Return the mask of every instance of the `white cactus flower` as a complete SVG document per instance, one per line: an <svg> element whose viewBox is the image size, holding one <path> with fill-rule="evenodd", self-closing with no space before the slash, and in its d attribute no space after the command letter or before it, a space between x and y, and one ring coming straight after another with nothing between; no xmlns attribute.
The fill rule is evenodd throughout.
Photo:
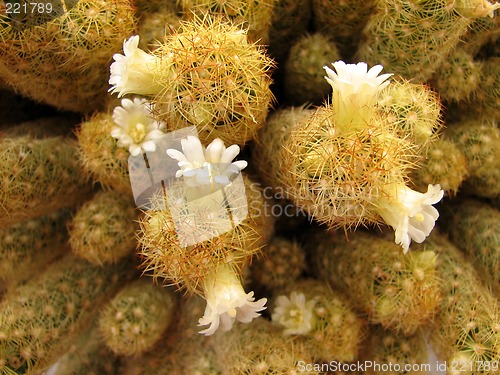
<svg viewBox="0 0 500 375"><path fill-rule="evenodd" d="M293 334L300 335L306 335L312 330L315 320L313 311L316 301L312 300L306 301L304 294L293 291L288 299L288 296L280 295L276 300L276 306L272 315L272 320L277 323L285 327L284 334L289 335Z"/></svg>
<svg viewBox="0 0 500 375"><path fill-rule="evenodd" d="M211 335L220 327L222 331L227 331L231 329L234 322L237 320L243 323L249 323L260 315L260 311L264 310L267 300L265 297L255 302L254 292L245 293L240 280L236 272L229 265L221 265L211 274L207 278L204 283L204 297L207 301L207 305L203 317L199 319L199 326L209 325L209 327L199 332L202 334Z"/></svg>
<svg viewBox="0 0 500 375"><path fill-rule="evenodd" d="M153 107L149 102L144 99L134 98L133 100L127 99L122 99L121 106L115 107L112 116L113 120L117 126L111 130L111 135L118 140L117 145L120 147L128 147L129 151L132 156L137 156L143 151L154 152L156 148L155 140L165 135L161 129L165 125L155 120L152 114Z"/></svg>
<svg viewBox="0 0 500 375"><path fill-rule="evenodd" d="M383 220L395 230L395 242L403 247L405 254L408 250L412 239L418 243L422 243L429 235L434 227L439 215L438 210L431 205L438 203L442 199L444 192L439 185L428 185L428 191L425 193L420 193L413 190L402 184L397 184L392 190L388 197L380 198L376 205L376 210Z"/></svg>
<svg viewBox="0 0 500 375"><path fill-rule="evenodd" d="M118 98L128 94L135 94L147 96L156 94L160 92L161 88L157 83L154 77L154 73L158 68L159 62L157 57L138 48L139 36L135 35L125 41L123 46L124 54L114 54L113 58L115 62L111 63L109 84L113 86L108 90L112 93L118 92Z"/></svg>
<svg viewBox="0 0 500 375"><path fill-rule="evenodd" d="M178 161L178 165L180 168L176 173L177 178L183 176L187 178L191 185L201 185L224 186L230 183L230 178L233 174L237 174L247 166L247 161L232 161L238 155L240 150L239 146L235 145L226 148L222 140L216 139L209 144L206 149L202 145L198 137L193 136L189 136L185 139L181 140L181 144L183 152L173 149L167 149L167 155Z"/></svg>

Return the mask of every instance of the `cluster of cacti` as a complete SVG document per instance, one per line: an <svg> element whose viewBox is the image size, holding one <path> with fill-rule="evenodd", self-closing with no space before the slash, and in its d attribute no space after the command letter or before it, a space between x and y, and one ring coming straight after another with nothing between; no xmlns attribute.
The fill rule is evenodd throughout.
<svg viewBox="0 0 500 375"><path fill-rule="evenodd" d="M415 374L442 370L445 360L448 374L497 374L500 360L498 293L498 207L500 200L498 158L498 65L499 2L483 0L251 0L91 0L0 3L0 156L0 374L51 375L108 374L147 375L376 373ZM463 254L438 232L431 235L435 225L444 228ZM174 296L169 284L185 294Z"/></svg>
<svg viewBox="0 0 500 375"><path fill-rule="evenodd" d="M5 4L0 15L0 77L24 95L61 109L82 112L89 112L102 107L107 91L108 64L111 55L120 47L122 40L134 32L136 28L135 11L131 1L80 0L76 2L61 3L56 5L49 1L42 1L35 3L36 9L31 8L27 2L21 9L13 7L10 14Z"/></svg>

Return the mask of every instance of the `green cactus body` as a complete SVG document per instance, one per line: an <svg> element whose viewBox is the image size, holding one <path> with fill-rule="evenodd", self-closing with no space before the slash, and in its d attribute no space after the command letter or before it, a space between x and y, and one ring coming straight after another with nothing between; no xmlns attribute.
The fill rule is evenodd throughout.
<svg viewBox="0 0 500 375"><path fill-rule="evenodd" d="M262 44L269 44L269 32L274 5L277 0L227 0L223 1L215 0L178 0L185 17L189 17L193 15L204 16L208 14L214 16L221 16L232 23L242 25L248 29L248 33L249 39L253 42L258 42Z"/></svg>
<svg viewBox="0 0 500 375"><path fill-rule="evenodd" d="M472 55L460 48L458 48L451 52L447 58L438 68L432 80L434 86L437 90L443 100L450 101L463 101L472 97L480 84L481 76L481 66L479 62L475 61Z"/></svg>
<svg viewBox="0 0 500 375"><path fill-rule="evenodd" d="M467 257L477 269L485 282L499 297L500 295L500 211L485 203L475 200L469 199L447 207L447 219L442 221L442 225L446 227L450 237L453 242L466 253Z"/></svg>
<svg viewBox="0 0 500 375"><path fill-rule="evenodd" d="M269 38L270 40L268 50L271 56L279 61L283 60L286 56L290 47L301 35L305 34L308 29L312 14L311 9L311 0L277 0L274 5L272 19L271 28L269 32Z"/></svg>
<svg viewBox="0 0 500 375"><path fill-rule="evenodd" d="M152 348L172 322L173 314L176 305L175 295L169 290L153 285L150 280L140 279L124 287L105 307L99 318L99 329L106 344L115 354L120 355L136 356Z"/></svg>
<svg viewBox="0 0 500 375"><path fill-rule="evenodd" d="M140 218L139 251L143 258L143 268L147 273L152 275L154 279L163 279L168 284L172 284L190 293L199 292L204 279L211 273L215 272L219 264L229 262L240 269L251 260L251 259L270 238L272 234L274 221L272 216L263 214L265 202L261 189L249 179L244 177L246 191L244 195L235 192L234 197L228 199L237 207L244 205L246 200L248 207L248 216L239 224L227 230L221 230L219 235L213 236L218 233L219 223L216 219L207 222L206 218L211 212L201 216L187 214L182 211L180 215L175 215L185 224L181 228L175 224L174 219L166 201L175 202L180 197L172 196L166 196L165 201L160 197L150 210L145 211L144 215ZM221 217L220 228L226 228L226 219ZM206 234L210 234L206 240L200 241ZM182 241L195 244L185 246Z"/></svg>
<svg viewBox="0 0 500 375"><path fill-rule="evenodd" d="M80 112L89 112L102 107L107 89L107 78L109 74L109 62L114 51L120 48L124 38L134 32L136 26L134 18L135 10L130 1L82 0L70 3L46 1L38 1L38 11L25 15L22 9L17 20L15 14L0 13L0 76L22 94L31 98L62 109ZM30 14L36 14L32 21L29 17Z"/></svg>
<svg viewBox="0 0 500 375"><path fill-rule="evenodd" d="M47 368L63 355L68 348L79 336L84 331L95 312L95 308L116 292L127 275L131 274L131 263L127 262L104 268L95 267L72 256L68 256L53 264L40 276L9 292L0 304L0 375L19 374L34 374Z"/></svg>
<svg viewBox="0 0 500 375"><path fill-rule="evenodd" d="M312 0L313 14L313 22L315 29L327 35L332 35L332 38L339 48L343 57L349 58L356 49L361 36L361 32L366 24L375 7L376 0L367 0L363 1L353 0Z"/></svg>
<svg viewBox="0 0 500 375"><path fill-rule="evenodd" d="M224 367L227 374L246 374L251 375L264 374L273 375L293 373L297 371L299 361L304 364L312 364L313 360L311 355L300 341L289 338L283 336L281 328L262 318L253 321L251 325L247 324L234 326L231 331L214 337L215 350L219 357L224 359ZM313 370L306 373L310 374L318 374L318 371Z"/></svg>
<svg viewBox="0 0 500 375"><path fill-rule="evenodd" d="M66 210L62 210L52 214L23 222L6 228L0 229L0 279L8 286L15 285L43 271L47 265L67 252L65 225L70 216L70 212Z"/></svg>
<svg viewBox="0 0 500 375"><path fill-rule="evenodd" d="M456 195L463 181L467 178L468 174L467 161L461 149L455 143L448 139L441 138L434 141L429 147L423 159L420 163L420 167L412 172L411 177L412 183L420 190L424 189L430 184L439 183L442 189L446 191L449 195Z"/></svg>
<svg viewBox="0 0 500 375"><path fill-rule="evenodd" d="M458 43L462 35L466 32L471 20L461 16L453 9L453 4L446 0L429 0L417 1L390 0L386 1L378 1L374 14L370 17L364 32L364 38L357 52L357 60L380 64L387 70L401 75L407 79L412 79L418 82L425 82L430 78Z"/></svg>
<svg viewBox="0 0 500 375"><path fill-rule="evenodd" d="M344 362L352 362L358 358L358 352L365 335L365 323L354 311L344 296L333 290L322 281L307 279L291 282L279 292L275 301L275 307L272 312L273 322L285 327L284 334L300 335L306 349L314 358L316 362L332 360Z"/></svg>
<svg viewBox="0 0 500 375"><path fill-rule="evenodd" d="M381 92L380 97L377 103L379 110L383 116L387 116L387 122L397 125L398 131L402 137L410 137L411 141L421 147L423 151L437 138L437 134L442 126L442 122L441 103L436 93L429 89L426 85L413 83L400 79L392 82L386 89Z"/></svg>
<svg viewBox="0 0 500 375"><path fill-rule="evenodd" d="M500 139L500 131L495 120L485 119L478 119L474 120L465 120L455 124L450 124L445 134L455 142L465 155L470 175L464 182L464 190L465 190L479 197L494 198L500 194L500 166L498 162L500 159L500 149L498 146Z"/></svg>
<svg viewBox="0 0 500 375"><path fill-rule="evenodd" d="M262 286L270 289L281 288L287 284L299 278L305 268L305 253L302 247L296 241L292 241L284 237L274 237L262 250L263 254L261 259L254 261L252 265L252 278Z"/></svg>
<svg viewBox="0 0 500 375"><path fill-rule="evenodd" d="M462 253L450 242L437 232L428 238L425 247L434 251L438 254L437 269L438 276L441 281L442 299L434 321L435 325L431 331L430 342L436 352L437 356L451 364L449 372L452 375L464 374L469 375L476 374L493 375L498 373L497 365L500 360L500 342L499 338L500 312L497 299L483 286L476 271L470 263L466 261ZM486 367L481 365L487 363Z"/></svg>
<svg viewBox="0 0 500 375"><path fill-rule="evenodd" d="M495 44L500 35L500 19L498 16L493 18L485 17L474 20L470 26L468 32L463 37L460 46L463 50L468 52L474 56L480 51L483 46L489 43Z"/></svg>
<svg viewBox="0 0 500 375"><path fill-rule="evenodd" d="M151 100L157 109L158 118L164 121L170 130L195 125L202 143L206 144L219 137L226 144L244 144L255 137L257 131L263 124L273 97L270 87L271 80L268 74L274 64L257 45L247 42L246 31L218 19L212 20L207 17L203 20L196 18L191 22L183 22L178 31L166 39L164 43L154 51L161 67L156 70L154 79L161 88L160 92Z"/></svg>
<svg viewBox="0 0 500 375"><path fill-rule="evenodd" d="M119 192L127 195L131 197L132 193L128 169L128 162L129 152L125 149L117 146L117 140L110 135L111 131L115 125L110 114L103 113L92 116L88 121L82 123L79 128L77 133L78 141L78 155L83 172L88 178L100 183L106 188L110 187Z"/></svg>
<svg viewBox="0 0 500 375"><path fill-rule="evenodd" d="M98 192L94 197L83 205L74 216L69 226L70 244L73 253L95 265L101 265L115 263L131 253L136 246L135 235L136 226L134 222L136 215L134 202L115 191L111 190Z"/></svg>
<svg viewBox="0 0 500 375"><path fill-rule="evenodd" d="M365 374L376 375L402 375L406 374L411 375L423 375L427 374L422 365L427 364L433 367L434 363L429 363L427 343L423 333L420 330L411 336L405 336L397 334L380 326L371 326L369 337L365 345L365 350L362 354L362 362L375 364L367 368ZM401 371L397 371L396 364ZM393 365L387 369L389 364Z"/></svg>
<svg viewBox="0 0 500 375"><path fill-rule="evenodd" d="M24 220L51 213L59 209L76 205L86 199L89 195L91 188L82 177L79 170L77 161L74 155L76 151L76 142L62 137L48 137L39 139L29 136L6 137L0 139L0 152L1 156L0 171L0 227L13 225Z"/></svg>
<svg viewBox="0 0 500 375"><path fill-rule="evenodd" d="M291 103L296 105L308 102L321 103L331 92L331 87L324 78L325 72L323 67L334 61L339 60L340 55L335 44L325 34L315 33L315 34L303 36L291 46L289 55L284 68L284 83L285 95Z"/></svg>
<svg viewBox="0 0 500 375"><path fill-rule="evenodd" d="M481 62L481 68L480 81L477 90L475 90L469 106L466 106L464 112L468 113L472 112L475 117L479 116L480 117L489 118L496 121L500 121L500 57L491 57Z"/></svg>
<svg viewBox="0 0 500 375"><path fill-rule="evenodd" d="M387 328L405 335L411 335L421 326L427 324L433 319L440 300L440 282L436 270L436 254L431 251L412 251L404 255L400 247L389 240L383 239L366 232L359 231L349 236L349 242L339 234L333 234L329 237L322 233L316 233L311 241L311 254L313 266L318 275L351 297L353 306L365 312L371 323L377 323Z"/></svg>

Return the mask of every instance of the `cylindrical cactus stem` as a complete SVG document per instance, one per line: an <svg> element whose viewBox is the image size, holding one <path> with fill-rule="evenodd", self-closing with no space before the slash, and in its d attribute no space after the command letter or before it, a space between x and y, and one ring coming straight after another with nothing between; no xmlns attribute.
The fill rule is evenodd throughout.
<svg viewBox="0 0 500 375"><path fill-rule="evenodd" d="M238 325L228 332L214 337L215 350L219 357L224 359L224 367L228 374L238 374L242 373L257 374L261 373L268 374L287 374L295 372L307 364L311 365L314 361L312 356L301 342L292 338L283 336L281 328L260 317L250 325ZM312 369L307 374L318 374L319 372Z"/></svg>
<svg viewBox="0 0 500 375"><path fill-rule="evenodd" d="M222 2L218 0L178 0L185 17L199 16L203 17L207 15L223 17L232 23L242 25L248 29L248 33L249 39L253 42L258 42L262 44L269 44L269 34L274 4L279 0L249 0L245 1L239 0L228 0Z"/></svg>
<svg viewBox="0 0 500 375"><path fill-rule="evenodd" d="M500 296L500 211L488 204L477 200L470 199L448 206L444 209L445 217L440 224L445 227L455 245L465 252L469 261L476 267L480 275L485 282L497 296Z"/></svg>
<svg viewBox="0 0 500 375"><path fill-rule="evenodd" d="M277 292L274 306L271 312L273 322L284 327L284 335L299 335L306 349L314 358L316 362L330 360L345 362L352 362L358 358L358 353L365 335L365 325L364 320L360 318L343 295L333 290L323 281L310 279L292 282Z"/></svg>
<svg viewBox="0 0 500 375"><path fill-rule="evenodd" d="M0 229L0 280L11 287L43 271L47 265L67 252L67 235L65 229L66 223L70 217L70 212L67 210L61 210L52 214L29 220L19 223L9 227Z"/></svg>
<svg viewBox="0 0 500 375"><path fill-rule="evenodd" d="M302 37L293 44L290 49L289 55L284 67L284 87L285 95L291 104L298 105L309 102L314 103L321 103L331 92L331 87L324 78L325 74L324 66L340 59L340 55L334 42L327 36L328 34L315 33Z"/></svg>
<svg viewBox="0 0 500 375"><path fill-rule="evenodd" d="M449 371L450 375L468 374L466 375L478 374L493 375L498 373L498 364L500 360L500 311L497 300L487 288L485 288L472 264L466 261L463 254L450 242L443 236L436 232L428 240L425 247L436 252L437 256L436 268L442 291L442 297L434 322L433 328L430 333L430 342L438 357L451 365Z"/></svg>
<svg viewBox="0 0 500 375"><path fill-rule="evenodd" d="M86 328L95 313L95 309L114 294L133 271L133 267L130 261L104 268L96 267L69 254L61 260L52 264L42 275L7 293L0 305L0 373L5 374L19 373L34 374L46 369L65 353L68 348Z"/></svg>
<svg viewBox="0 0 500 375"><path fill-rule="evenodd" d="M438 138L429 146L427 151L422 157L419 168L413 171L410 177L412 182L417 188L417 190L421 190L430 184L439 183L442 189L450 195L456 195L463 182L469 174L467 165L467 161L463 152L455 143L448 139Z"/></svg>
<svg viewBox="0 0 500 375"><path fill-rule="evenodd" d="M76 149L76 144L73 140L57 136L38 139L32 136L5 137L0 139L0 153L2 157L0 164L0 227L13 225L24 220L51 213L59 209L73 206L85 200L89 195L91 187L81 175L75 155Z"/></svg>
<svg viewBox="0 0 500 375"><path fill-rule="evenodd" d="M116 139L111 136L111 132L115 125L111 114L107 113L100 113L93 116L89 119L81 124L77 132L78 142L78 154L80 163L84 174L88 178L100 183L106 188L110 187L119 192L128 196L132 196L128 167L129 152L124 148L118 147Z"/></svg>
<svg viewBox="0 0 500 375"><path fill-rule="evenodd" d="M130 197L123 197L121 193L111 190L98 192L94 197L79 208L69 225L69 241L73 253L95 265L101 265L115 263L133 252L136 246L135 233L137 227L135 221L137 214L134 203Z"/></svg>
<svg viewBox="0 0 500 375"><path fill-rule="evenodd" d="M248 212L243 221L236 225L229 221L229 208L218 204L217 199L222 198L222 190L196 200L195 204L207 204L206 210L202 206L191 212L189 207L173 214L167 202L175 202L184 197L182 191L178 197L173 185L167 190L165 198L159 196L156 203L140 217L139 252L143 258L143 269L155 279L163 279L166 284L172 284L191 293L200 293L204 279L216 271L221 264L231 264L241 270L270 238L273 230L274 218L270 215L263 214L265 202L261 188L245 176L240 190L225 190L232 208L248 206ZM233 210L232 214L236 218L237 212Z"/></svg>
<svg viewBox="0 0 500 375"><path fill-rule="evenodd" d="M366 369L365 374L376 375L390 374L391 375L424 375L428 373L427 368L432 369L436 365L429 361L428 345L423 331L417 331L413 336L403 336L377 325L374 325L370 327L370 334L368 339L365 344L365 349L362 353L361 363L370 364Z"/></svg>
<svg viewBox="0 0 500 375"><path fill-rule="evenodd" d="M150 280L140 279L124 287L104 308L99 318L99 329L106 345L117 355L137 356L152 348L173 321L173 315L176 305L176 299L172 291L152 284Z"/></svg>
<svg viewBox="0 0 500 375"><path fill-rule="evenodd" d="M271 289L282 288L286 285L298 279L305 269L305 254L304 250L297 242L284 237L274 237L262 250L262 258L253 261L251 268L251 278L257 282L260 286Z"/></svg>
<svg viewBox="0 0 500 375"><path fill-rule="evenodd" d="M388 240L363 231L358 231L350 235L348 242L340 233L325 234L320 232L307 236L309 243L311 261L316 274L350 296L353 306L365 312L372 323L377 323L387 328L405 335L411 335L420 327L432 321L440 300L440 283L436 269L436 254L432 251L412 251L404 255L400 247Z"/></svg>
<svg viewBox="0 0 500 375"><path fill-rule="evenodd" d="M454 8L454 3L446 0L431 0L417 1L389 0L387 1L377 1L377 5L363 33L364 37L357 52L357 58L362 61L381 64L390 71L417 82L424 82L428 80L460 41L460 37L465 33L472 20L459 15Z"/></svg>
<svg viewBox="0 0 500 375"><path fill-rule="evenodd" d="M498 145L500 141L500 131L495 120L487 118L482 119L464 120L459 123L450 124L445 134L461 149L467 160L468 169L470 174L468 178L464 181L464 190L476 196L488 198L494 198L500 195L500 165L497 160L500 160L500 149Z"/></svg>
<svg viewBox="0 0 500 375"><path fill-rule="evenodd" d="M442 99L446 101L466 101L472 97L480 84L481 76L481 63L474 60L473 55L460 48L458 48L451 52L445 61L440 65L432 79L432 83L439 93Z"/></svg>
<svg viewBox="0 0 500 375"><path fill-rule="evenodd" d="M83 0L67 2L56 2L44 0L36 3L36 8L30 10L22 7L19 14L7 14L4 6L0 18L0 76L25 96L61 109L79 112L89 112L102 107L107 94L107 78L109 74L109 63L114 52L119 48L125 38L136 30L135 9L130 0L114 0L110 1L92 0Z"/></svg>
<svg viewBox="0 0 500 375"><path fill-rule="evenodd" d="M355 0L312 0L313 18L313 23L316 30L331 36L339 48L343 57L349 59L356 49L361 37L361 33L375 7L376 0L359 1Z"/></svg>
<svg viewBox="0 0 500 375"><path fill-rule="evenodd" d="M471 113L476 117L480 117L489 118L496 121L500 121L500 114L498 110L500 103L500 57L494 56L482 61L481 66L481 70L480 81L477 90L475 90L470 105L466 106L464 112Z"/></svg>

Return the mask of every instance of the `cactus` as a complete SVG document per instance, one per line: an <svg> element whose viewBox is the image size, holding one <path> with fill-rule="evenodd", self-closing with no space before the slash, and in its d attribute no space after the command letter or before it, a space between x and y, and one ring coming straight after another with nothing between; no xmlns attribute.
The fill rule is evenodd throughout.
<svg viewBox="0 0 500 375"><path fill-rule="evenodd" d="M429 238L425 247L435 252L438 258L436 266L438 276L441 281L442 297L430 337L430 342L438 357L446 360L450 367L448 371L452 375L465 374L470 375L480 373L486 375L498 374L497 366L500 359L499 341L498 337L500 324L500 311L498 307L498 301L481 282L477 273L456 247L437 232Z"/></svg>
<svg viewBox="0 0 500 375"><path fill-rule="evenodd" d="M110 187L119 192L128 196L132 196L131 188L127 163L129 155L126 149L121 148L117 146L117 140L112 137L110 133L115 125L110 114L106 113L100 113L93 116L87 121L83 122L78 129L77 133L78 141L78 153L79 159L83 172L88 178L100 183L106 188Z"/></svg>
<svg viewBox="0 0 500 375"><path fill-rule="evenodd" d="M444 139L440 138L433 142L429 147L423 159L420 163L420 167L412 172L411 177L412 183L420 190L432 183L439 183L443 190L450 195L456 195L463 181L467 178L468 174L467 161L461 149L455 143L448 139Z"/></svg>
<svg viewBox="0 0 500 375"><path fill-rule="evenodd" d="M464 101L472 97L480 84L481 76L481 67L480 63L474 60L472 55L462 49L458 48L451 52L447 59L439 66L432 80L434 86L437 90L443 100L450 101Z"/></svg>
<svg viewBox="0 0 500 375"><path fill-rule="evenodd" d="M15 373L33 374L45 369L63 355L65 351L84 330L95 313L94 309L115 293L130 271L131 262L123 262L117 265L104 268L95 267L70 255L52 265L40 276L9 292L0 304L0 374L5 375Z"/></svg>
<svg viewBox="0 0 500 375"><path fill-rule="evenodd" d="M288 58L284 67L284 87L285 95L290 102L295 105L302 104L307 102L320 103L331 93L331 87L324 78L325 73L323 67L333 61L337 61L340 57L339 53L336 46L326 34L316 33L309 35L305 35L298 40L291 46Z"/></svg>
<svg viewBox="0 0 500 375"><path fill-rule="evenodd" d="M402 76L407 79L412 79L418 82L425 82L430 78L458 43L461 37L466 31L472 20L459 15L454 9L454 3L444 0L407 1L399 0L391 0L387 1L378 1L374 14L370 17L367 25L363 33L364 38L357 52L357 59L368 62L382 64L385 68Z"/></svg>
<svg viewBox="0 0 500 375"><path fill-rule="evenodd" d="M161 86L160 92L151 100L157 109L157 117L165 122L170 130L195 125L201 140L205 144L218 137L228 144L244 144L255 137L257 130L262 126L273 98L269 86L271 82L268 72L274 65L258 45L247 42L246 31L217 19L201 19L195 18L192 22L183 22L176 33L171 36L160 46L154 52L160 66L167 67L155 69L153 80Z"/></svg>
<svg viewBox="0 0 500 375"><path fill-rule="evenodd" d="M49 215L25 221L9 227L0 229L0 279L10 288L14 285L18 284L41 272L52 262L67 252L65 225L70 216L69 210L62 210Z"/></svg>
<svg viewBox="0 0 500 375"><path fill-rule="evenodd" d="M401 375L405 374L412 375L424 375L428 373L424 369L423 364L433 365L433 363L429 363L427 343L423 333L419 331L412 336L403 336L395 333L380 326L371 326L369 337L365 345L366 350L363 352L361 362L367 364L365 374L373 375L378 374Z"/></svg>
<svg viewBox="0 0 500 375"><path fill-rule="evenodd" d="M149 280L140 279L124 287L105 307L99 318L99 329L106 345L117 355L137 356L153 347L173 320L173 313L176 306L174 295L171 291L154 286Z"/></svg>
<svg viewBox="0 0 500 375"><path fill-rule="evenodd" d="M440 282L436 269L436 254L432 251L412 251L405 255L401 253L400 248L386 239L359 230L346 241L339 233L333 233L329 236L322 233L308 234L311 260L315 274L350 296L353 306L365 312L371 323L377 323L386 328L405 335L411 335L420 327L431 322L436 312L440 298Z"/></svg>
<svg viewBox="0 0 500 375"><path fill-rule="evenodd" d="M470 175L464 182L464 190L468 191L473 194L480 197L493 198L500 195L500 167L498 163L500 159L500 149L497 147L500 139L500 131L495 120L486 118L484 119L464 120L459 123L451 124L445 133L451 140L455 142L465 155Z"/></svg>
<svg viewBox="0 0 500 375"><path fill-rule="evenodd" d="M12 225L31 218L52 213L59 209L74 206L87 198L91 188L81 176L74 155L76 148L76 143L69 139L57 136L38 139L30 135L7 137L0 139L0 152L3 156L0 165L0 227Z"/></svg>
<svg viewBox="0 0 500 375"><path fill-rule="evenodd" d="M235 24L241 25L248 29L248 33L249 39L253 42L258 42L262 44L269 44L269 31L274 4L278 0L251 0L247 1L237 0L228 0L223 2L216 0L178 0L185 17L196 16L204 16L208 14L214 16L220 16Z"/></svg>
<svg viewBox="0 0 500 375"><path fill-rule="evenodd" d="M464 108L464 112L471 113L476 119L477 117L490 118L496 121L500 121L500 115L498 110L500 103L500 57L490 57L481 63L480 81L477 90L476 89L469 105Z"/></svg>
<svg viewBox="0 0 500 375"><path fill-rule="evenodd" d="M284 334L300 335L305 348L314 357L315 362L333 360L344 362L351 362L358 358L358 352L365 334L364 321L357 316L344 296L333 290L323 282L311 279L290 282L285 288L278 293L272 313L272 321L285 327Z"/></svg>
<svg viewBox="0 0 500 375"><path fill-rule="evenodd" d="M139 252L143 258L143 268L147 273L152 275L154 279L164 279L165 283L175 285L180 289L185 289L188 293L200 292L201 284L208 275L216 271L218 265L228 262L241 269L261 247L265 244L272 234L274 217L262 214L265 202L261 190L245 177L246 195L232 197L229 201L243 205L245 198L248 205L248 215L246 219L229 230L200 242L190 241L203 238L206 233L215 234L212 227L219 225L217 221L206 221L206 217L188 216L183 221L188 228L180 228L175 226L173 217L166 202L160 197L150 210L145 211L140 219ZM195 243L186 247L181 244L184 240ZM167 197L168 201L175 202L177 198ZM193 223L198 225L193 229Z"/></svg>
<svg viewBox="0 0 500 375"><path fill-rule="evenodd" d="M261 286L272 289L282 288L287 284L296 280L303 272L305 268L305 254L303 249L296 241L292 241L284 237L274 237L262 250L263 255L261 259L256 260L252 265L251 277Z"/></svg>
<svg viewBox="0 0 500 375"><path fill-rule="evenodd" d="M491 206L477 200L470 199L447 206L446 219L442 221L442 226L444 226L448 232L451 240L461 249L465 252L469 261L476 267L484 281L495 293L498 297L500 294L500 212Z"/></svg>
<svg viewBox="0 0 500 375"><path fill-rule="evenodd" d="M41 101L61 109L79 112L89 112L102 107L106 93L107 86L108 64L114 51L118 49L124 38L134 32L136 25L134 18L135 11L131 1L80 0L68 6L47 1L36 3L44 6L31 21L28 14L20 14L21 20L10 18L6 12L0 13L0 76L22 94L37 101Z"/></svg>
<svg viewBox="0 0 500 375"><path fill-rule="evenodd" d="M169 35L178 28L181 19L180 10L176 5L176 0L172 0L170 1L140 1L137 3L138 11L138 33L141 37L139 46L145 50L158 48L165 36Z"/></svg>
<svg viewBox="0 0 500 375"><path fill-rule="evenodd" d="M95 265L101 265L115 263L131 253L136 246L135 235L136 226L134 222L136 215L133 202L129 199L123 198L120 193L111 190L106 192L102 191L98 193L81 207L71 221L69 232L70 236L69 241L73 253Z"/></svg>
<svg viewBox="0 0 500 375"><path fill-rule="evenodd" d="M312 0L313 16L313 23L316 30L327 35L332 35L334 41L340 49L343 58L350 59L360 40L362 31L375 7L376 0L359 1L355 0Z"/></svg>
<svg viewBox="0 0 500 375"><path fill-rule="evenodd" d="M386 122L396 124L401 137L409 137L412 142L420 146L421 151L425 151L430 144L437 138L437 134L443 125L441 108L442 106L437 94L427 86L422 84L413 83L400 79L395 79L386 89L381 92L380 97L377 103L380 111L383 116L387 116Z"/></svg>
<svg viewBox="0 0 500 375"><path fill-rule="evenodd" d="M298 370L300 364L309 364L313 363L311 355L299 341L283 337L281 329L273 325L269 321L259 318L250 325L239 325L225 334L214 337L215 351L220 358L224 358L225 371L230 374L245 374L254 375L263 373L273 375L292 373ZM310 374L319 374L313 370L306 373Z"/></svg>

